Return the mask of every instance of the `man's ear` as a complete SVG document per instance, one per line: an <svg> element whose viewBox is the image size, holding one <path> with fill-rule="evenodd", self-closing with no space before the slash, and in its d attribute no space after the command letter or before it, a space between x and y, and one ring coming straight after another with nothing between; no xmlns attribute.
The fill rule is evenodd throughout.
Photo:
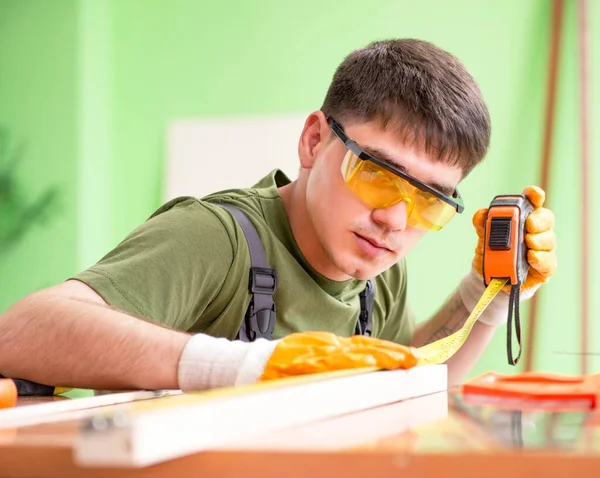
<svg viewBox="0 0 600 478"><path fill-rule="evenodd" d="M300 161L301 167L305 169L311 169L316 158L321 149L328 143L331 133L326 117L322 111L315 111L308 116L300 137L298 147L298 154Z"/></svg>

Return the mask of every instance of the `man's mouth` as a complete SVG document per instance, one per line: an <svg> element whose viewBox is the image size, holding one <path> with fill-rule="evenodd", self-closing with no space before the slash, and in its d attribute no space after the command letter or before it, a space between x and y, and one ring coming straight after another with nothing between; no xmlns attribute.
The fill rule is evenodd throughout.
<svg viewBox="0 0 600 478"><path fill-rule="evenodd" d="M377 240L377 239L366 236L356 233L354 233L356 236L372 245L373 247L385 250L393 253L393 249L388 246L385 242Z"/></svg>

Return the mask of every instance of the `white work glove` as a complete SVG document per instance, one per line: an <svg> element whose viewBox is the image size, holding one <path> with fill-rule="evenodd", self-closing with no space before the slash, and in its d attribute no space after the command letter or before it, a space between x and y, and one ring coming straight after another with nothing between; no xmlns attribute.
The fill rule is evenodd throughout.
<svg viewBox="0 0 600 478"><path fill-rule="evenodd" d="M217 338L202 334L196 334L191 337L184 348L178 367L178 378L179 388L184 391L200 390L249 384L257 381L265 369L265 365L279 341L274 340L258 339L253 342L231 341L224 338Z"/></svg>

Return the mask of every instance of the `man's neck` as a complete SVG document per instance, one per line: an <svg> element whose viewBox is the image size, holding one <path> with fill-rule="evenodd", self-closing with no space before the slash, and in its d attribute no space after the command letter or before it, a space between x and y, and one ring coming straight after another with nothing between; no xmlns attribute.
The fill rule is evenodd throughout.
<svg viewBox="0 0 600 478"><path fill-rule="evenodd" d="M339 270L331 261L322 247L314 228L312 221L310 220L306 206L305 184L301 183L304 179L300 178L278 189L281 198L287 215L294 238L301 252L312 268L325 277L337 281L344 281L351 278Z"/></svg>

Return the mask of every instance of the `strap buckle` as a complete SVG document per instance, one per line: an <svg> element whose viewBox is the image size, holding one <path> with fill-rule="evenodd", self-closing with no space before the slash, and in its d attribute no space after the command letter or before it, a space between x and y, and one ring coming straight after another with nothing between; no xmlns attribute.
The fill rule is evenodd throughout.
<svg viewBox="0 0 600 478"><path fill-rule="evenodd" d="M273 300L272 295L276 292L278 280L276 270L270 268L256 267L251 267L249 278L249 290L253 296L239 334L242 340L246 340L253 341L259 338L264 338L268 340L272 340L273 333L276 320L276 306Z"/></svg>
<svg viewBox="0 0 600 478"><path fill-rule="evenodd" d="M273 332L276 319L276 308L274 303L272 309L264 309L254 312L250 312L250 314L247 318L247 324L243 328L243 332L250 341L254 341L259 338L263 338L268 340L272 340Z"/></svg>
<svg viewBox="0 0 600 478"><path fill-rule="evenodd" d="M250 267L249 290L253 293L273 295L276 291L278 279L276 270L268 268L256 267Z"/></svg>
<svg viewBox="0 0 600 478"><path fill-rule="evenodd" d="M374 303L374 289L375 287L373 281L368 280L365 288L359 295L361 308L356 326L355 334L358 335L372 336L372 318Z"/></svg>

